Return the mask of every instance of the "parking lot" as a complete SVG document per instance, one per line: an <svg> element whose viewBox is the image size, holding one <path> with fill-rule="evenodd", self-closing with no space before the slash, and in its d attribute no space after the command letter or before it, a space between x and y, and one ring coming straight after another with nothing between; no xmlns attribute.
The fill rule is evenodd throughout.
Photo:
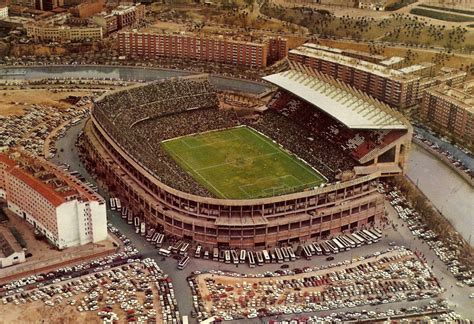
<svg viewBox="0 0 474 324"><path fill-rule="evenodd" d="M88 322L137 321L145 322L150 321L160 323L172 322L173 318L179 318L172 284L152 259L145 260L133 259L120 266L105 266L88 275L77 277L66 276L53 280L52 284L44 285L40 284L34 289L17 289L15 294L4 296L0 308L2 315L2 322L8 323L17 322L34 322L43 317L52 323L78 322Z"/></svg>
<svg viewBox="0 0 474 324"><path fill-rule="evenodd" d="M428 267L411 251L402 248L376 254L366 257L360 257L355 260L342 262L321 267L266 272L260 275L246 276L213 271L203 274L199 274L189 281L193 293L194 305L199 317L218 316L228 320L282 314L296 314L367 305L377 305L406 300L410 301L435 297L442 291Z"/></svg>

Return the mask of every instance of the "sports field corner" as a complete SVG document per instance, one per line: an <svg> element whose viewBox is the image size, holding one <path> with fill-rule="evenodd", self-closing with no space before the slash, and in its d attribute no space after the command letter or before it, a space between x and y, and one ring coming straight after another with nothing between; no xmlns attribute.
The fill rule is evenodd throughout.
<svg viewBox="0 0 474 324"><path fill-rule="evenodd" d="M248 199L265 197L284 194L318 186L326 182L326 178L303 161L284 150L270 139L249 127L245 126L197 134L166 140L161 143L166 152L197 181L218 197L229 199Z"/></svg>

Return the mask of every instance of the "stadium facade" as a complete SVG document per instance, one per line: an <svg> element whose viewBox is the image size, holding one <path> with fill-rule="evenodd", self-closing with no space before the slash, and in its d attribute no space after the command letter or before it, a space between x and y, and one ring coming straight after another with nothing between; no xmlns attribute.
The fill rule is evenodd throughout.
<svg viewBox="0 0 474 324"><path fill-rule="evenodd" d="M220 109L205 107L208 100L202 99L211 92L205 82L188 77L179 83L174 80L162 81L154 85L106 94L95 102L91 117L86 123L81 141L85 162L132 211L149 225L154 227L168 235L191 240L206 246L226 246L252 249L272 246L293 242L314 240L341 232L355 229L377 221L384 215L384 198L378 191L379 178L403 173L412 130L410 125L399 115L386 106L346 86L304 68L266 78L279 87L275 95L280 98L279 91L296 101L304 108L325 114L325 118L332 121L341 118L346 124L336 122L328 126L345 128L344 134L351 134L350 151L336 146L337 151L349 155L355 166L348 169L338 167L331 182L323 186L271 197L252 199L222 199L184 189L179 183L167 180L177 169L166 169L170 163L152 146L140 139L139 127L155 132L146 135L149 141L156 136L156 129L166 128L170 118L178 118L183 114L183 120L196 124L188 132L195 133L201 131L198 115L188 114L204 114L206 121L211 113L213 119L221 119ZM291 87L291 80L298 80L306 84L320 82L323 87L334 89L335 93L319 91L317 99L326 103L319 108L305 95L315 91L307 88L303 94ZM290 124L295 123L273 107L276 101L285 106L277 97L269 102L267 111L260 117L260 124L275 120L282 120ZM346 111L344 119L329 108L334 102L327 100L336 94L347 99L338 103L338 109L344 109L341 105L352 102L354 106ZM138 102L134 106L126 107L128 101L141 100L143 93L160 93L165 87L169 102L150 97L148 102ZM178 108L173 97L183 99L183 87L189 90L190 103ZM369 140L356 142L373 131L385 137L375 145ZM384 141L386 135L398 134L389 141ZM146 150L140 152L139 145L149 145ZM139 153L156 157L152 161ZM269 131L266 135L279 142ZM312 145L317 140L311 139L307 145ZM203 106L198 108L196 102L201 102ZM115 104L122 105L118 112ZM149 92L145 87L155 87ZM128 128L125 135L122 128ZM357 150L363 144L364 149Z"/></svg>

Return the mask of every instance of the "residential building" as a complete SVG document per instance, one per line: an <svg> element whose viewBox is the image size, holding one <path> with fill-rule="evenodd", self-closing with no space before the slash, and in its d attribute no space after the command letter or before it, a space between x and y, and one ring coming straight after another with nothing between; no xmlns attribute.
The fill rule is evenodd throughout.
<svg viewBox="0 0 474 324"><path fill-rule="evenodd" d="M77 5L69 9L70 12L74 17L85 18L89 17L102 11L105 7L105 0L98 0L96 1L84 2Z"/></svg>
<svg viewBox="0 0 474 324"><path fill-rule="evenodd" d="M135 24L140 22L145 16L145 7L139 3L134 5L121 5L116 8L112 11L112 15L117 16L117 20L118 30Z"/></svg>
<svg viewBox="0 0 474 324"><path fill-rule="evenodd" d="M7 229L3 227L0 227L0 269L3 268L25 262L25 252L11 232Z"/></svg>
<svg viewBox="0 0 474 324"><path fill-rule="evenodd" d="M102 27L98 26L90 27L73 27L67 26L47 25L36 23L26 24L27 36L36 40L43 40L66 41L75 41L89 39L91 40L102 39L103 36Z"/></svg>
<svg viewBox="0 0 474 324"><path fill-rule="evenodd" d="M104 35L106 35L118 30L118 21L117 16L116 16L112 14L99 14L92 17L92 22L102 28Z"/></svg>
<svg viewBox="0 0 474 324"><path fill-rule="evenodd" d="M286 56L287 46L286 39L270 40L266 39L259 42L232 39L227 37L187 33L151 33L129 32L122 32L118 34L119 51L120 55L124 55L132 57L149 58L155 58L164 57L205 61L251 67L256 68L266 67L269 61L282 59Z"/></svg>
<svg viewBox="0 0 474 324"><path fill-rule="evenodd" d="M317 45L308 43L289 51L288 58L292 61L303 64L323 73L333 77L358 89L394 107L401 108L409 107L415 105L419 99L418 94L419 84L421 77L417 75L409 74L381 65L348 56L319 49Z"/></svg>
<svg viewBox="0 0 474 324"><path fill-rule="evenodd" d="M8 7L6 6L2 6L4 7L0 7L0 19L8 17Z"/></svg>
<svg viewBox="0 0 474 324"><path fill-rule="evenodd" d="M421 107L420 117L430 126L434 127L441 132L450 135L459 141L465 143L469 146L474 145L474 81L463 86L453 87L446 85L442 85L438 87L432 88L425 91Z"/></svg>
<svg viewBox="0 0 474 324"><path fill-rule="evenodd" d="M8 155L0 152L0 196L7 200L8 209L27 221L37 230L45 235L51 243L60 249L102 241L107 238L106 204L103 198L70 174L45 160L22 151L13 151Z"/></svg>

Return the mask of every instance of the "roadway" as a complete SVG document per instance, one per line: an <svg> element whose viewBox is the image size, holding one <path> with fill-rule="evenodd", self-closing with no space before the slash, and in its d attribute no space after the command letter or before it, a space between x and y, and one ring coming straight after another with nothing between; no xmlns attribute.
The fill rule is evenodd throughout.
<svg viewBox="0 0 474 324"><path fill-rule="evenodd" d="M468 297L470 293L474 292L474 288L455 286L457 282L445 266L422 240L415 239L404 224L402 220L397 217L394 209L387 203L389 218L393 223L394 228L389 224L384 238L379 243L355 249L335 255L334 263L358 256L367 255L388 248L388 244L393 241L398 245L403 245L422 252L426 257L427 263L433 265L433 270L444 288L450 290L441 296L448 300L451 307L465 318L474 318L474 311L472 307L472 302ZM267 271L274 271L280 268L280 264L269 264L251 269L246 265L236 265L219 263L212 261L192 258L187 268L181 271L176 268L176 260L170 258L164 259L157 254L157 250L141 236L135 233L135 228L123 221L119 213L107 210L108 222L112 224L128 237L143 256L155 259L157 263L171 278L175 287L177 301L182 315L189 314L193 308L192 303L191 292L186 279L195 270L203 271L216 269L246 273L257 273ZM76 170L84 176L86 180L99 186L99 192L106 200L110 197L100 184L93 179L81 163L75 143L77 137L83 127L85 119L79 124L70 128L65 135L56 142L58 153L52 162L69 164L72 170ZM351 310L363 309L381 311L403 307L428 304L429 300L423 300L409 303L386 304L374 306L367 306L350 309ZM291 268L301 268L305 266L313 266L326 263L325 257L317 257L309 261L301 259L289 264ZM261 323L258 318L248 323ZM331 310L319 314L328 314L335 311Z"/></svg>

